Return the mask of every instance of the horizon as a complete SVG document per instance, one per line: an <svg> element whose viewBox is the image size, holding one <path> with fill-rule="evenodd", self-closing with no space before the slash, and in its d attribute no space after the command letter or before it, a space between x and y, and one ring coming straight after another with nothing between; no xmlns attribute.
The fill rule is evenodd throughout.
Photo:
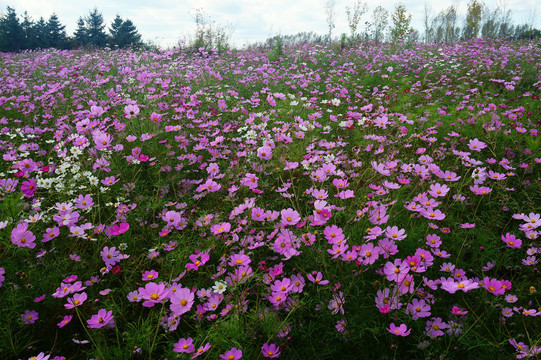
<svg viewBox="0 0 541 360"><path fill-rule="evenodd" d="M241 48L278 35L293 35L303 32L311 32L318 35L328 35L328 27L325 10L326 0L299 0L292 6L287 6L285 0L265 1L255 4L245 0L231 1L204 0L200 1L190 0L178 4L170 0L159 0L148 6L140 0L129 1L119 0L112 2L97 0L85 10L78 5L61 0L52 0L44 3L33 0L0 1L0 14L4 15L7 6L13 7L21 20L25 10L33 21L37 21L42 16L46 21L53 13L57 15L68 36L73 36L78 18L87 16L95 7L103 16L107 34L113 18L118 14L125 20L130 18L145 42L151 42L158 45L163 49L171 48L178 45L179 41L188 39L195 31L194 16L196 9L200 9L215 23L232 29L230 44L234 47ZM466 10L467 0L447 0L422 3L411 0L401 1L412 16L410 25L422 35L425 3L430 7L432 17L453 4L458 10L457 25L462 28ZM540 28L537 2L530 0L509 0L504 2L507 10L511 10L512 25L531 24L533 28ZM345 8L354 6L354 1L336 0L335 11L335 27L332 32L333 38L337 38L343 33L350 35ZM368 10L361 18L357 32L362 34L364 27L364 22L369 19L375 6L368 6ZM385 0L379 2L391 15L394 10L395 1ZM497 8L494 3L489 9Z"/></svg>

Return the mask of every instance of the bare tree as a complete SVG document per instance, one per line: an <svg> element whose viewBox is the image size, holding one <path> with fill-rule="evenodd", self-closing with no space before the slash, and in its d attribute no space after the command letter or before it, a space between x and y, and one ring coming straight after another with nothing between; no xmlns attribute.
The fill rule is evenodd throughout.
<svg viewBox="0 0 541 360"><path fill-rule="evenodd" d="M431 19L432 15L432 10L429 4L425 2L424 11L424 34L425 42L427 43L431 42L433 35L433 30L430 24Z"/></svg>
<svg viewBox="0 0 541 360"><path fill-rule="evenodd" d="M332 38L332 31L335 27L335 8L336 0L327 0L325 7L327 23L329 28L329 42Z"/></svg>
<svg viewBox="0 0 541 360"><path fill-rule="evenodd" d="M354 37L361 17L367 10L367 5L361 0L356 0L352 9L348 6L346 7L346 11L348 22L350 29L352 38Z"/></svg>

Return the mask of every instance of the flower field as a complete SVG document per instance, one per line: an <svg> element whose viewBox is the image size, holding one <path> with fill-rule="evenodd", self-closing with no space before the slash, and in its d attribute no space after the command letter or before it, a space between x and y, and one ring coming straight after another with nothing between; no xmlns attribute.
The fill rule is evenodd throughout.
<svg viewBox="0 0 541 360"><path fill-rule="evenodd" d="M0 64L0 355L0 359L332 359L504 359L541 357L541 283L539 279L541 208L541 100L541 45L535 41L478 40L449 45L356 43L350 46L301 44L283 50L261 49L193 54L186 51L47 51L0 55Z"/></svg>

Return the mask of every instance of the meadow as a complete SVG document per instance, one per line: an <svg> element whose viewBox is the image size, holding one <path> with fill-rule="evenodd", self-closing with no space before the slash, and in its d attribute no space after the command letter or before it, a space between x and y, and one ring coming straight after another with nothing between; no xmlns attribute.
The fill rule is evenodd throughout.
<svg viewBox="0 0 541 360"><path fill-rule="evenodd" d="M0 359L9 359L309 359L502 359L541 358L541 283L539 279L541 208L541 139L541 42L535 41L476 40L454 44L372 43L299 44L294 46L224 51L51 50L0 54Z"/></svg>

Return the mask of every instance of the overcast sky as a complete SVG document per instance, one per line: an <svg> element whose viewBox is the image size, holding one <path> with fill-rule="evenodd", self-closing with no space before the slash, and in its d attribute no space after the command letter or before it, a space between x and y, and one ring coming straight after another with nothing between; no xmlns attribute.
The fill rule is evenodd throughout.
<svg viewBox="0 0 541 360"><path fill-rule="evenodd" d="M99 0L81 1L75 0L0 0L0 12L5 13L6 6L11 6L21 15L25 10L35 20L42 16L47 20L52 13L56 13L69 35L73 34L79 16L86 16L95 6L102 13L108 28L116 13L125 19L131 19L145 40L151 40L165 47L171 47L178 43L179 38L185 38L194 32L195 26L193 15L196 9L200 8L216 22L223 25L229 25L233 28L232 41L238 47L256 41L262 41L271 36L294 34L305 31L326 34L328 30L325 9L326 0ZM541 2L537 0L506 0L506 6L512 10L514 24L533 23L535 28L540 28ZM352 6L355 0L336 0L335 10L336 16L334 34L349 33L345 10L347 6ZM402 2L412 15L412 26L422 32L425 0L403 0ZM455 4L463 15L466 11L467 0L426 0L433 14ZM362 17L359 27L360 30L374 8L379 4L391 12L398 1L392 0L369 1L369 12ZM495 8L499 0L484 0L491 7Z"/></svg>

